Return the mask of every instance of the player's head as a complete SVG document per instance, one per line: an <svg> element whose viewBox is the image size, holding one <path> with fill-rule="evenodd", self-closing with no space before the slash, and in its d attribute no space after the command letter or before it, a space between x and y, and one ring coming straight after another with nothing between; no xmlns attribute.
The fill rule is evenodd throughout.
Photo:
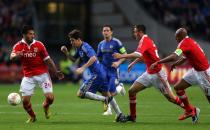
<svg viewBox="0 0 210 130"><path fill-rule="evenodd" d="M102 33L104 37L104 39L109 40L112 38L113 30L112 26L108 25L104 25L102 29Z"/></svg>
<svg viewBox="0 0 210 130"><path fill-rule="evenodd" d="M70 41L72 45L72 46L76 47L80 47L82 43L82 35L80 30L75 29L71 31L68 35L70 39Z"/></svg>
<svg viewBox="0 0 210 130"><path fill-rule="evenodd" d="M142 37L146 32L146 27L142 24L138 24L140 25L134 25L133 29L133 33L134 37L138 40L140 40Z"/></svg>
<svg viewBox="0 0 210 130"><path fill-rule="evenodd" d="M187 35L187 30L184 28L179 28L175 33L175 37L177 41L177 42L181 42L188 34Z"/></svg>
<svg viewBox="0 0 210 130"><path fill-rule="evenodd" d="M24 40L28 43L32 43L35 36L35 34L33 26L29 25L24 25L22 29L22 33Z"/></svg>

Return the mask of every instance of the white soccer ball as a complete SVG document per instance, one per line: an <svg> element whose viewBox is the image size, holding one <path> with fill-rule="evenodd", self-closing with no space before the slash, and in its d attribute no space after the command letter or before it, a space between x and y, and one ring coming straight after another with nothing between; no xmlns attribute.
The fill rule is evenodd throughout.
<svg viewBox="0 0 210 130"><path fill-rule="evenodd" d="M8 96L7 100L10 105L15 106L19 104L20 104L21 100L21 98L19 94L17 93L10 93Z"/></svg>

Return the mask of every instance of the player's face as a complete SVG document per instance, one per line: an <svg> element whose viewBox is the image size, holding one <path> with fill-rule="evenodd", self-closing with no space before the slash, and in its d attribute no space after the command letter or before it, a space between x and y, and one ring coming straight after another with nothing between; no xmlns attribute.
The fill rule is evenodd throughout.
<svg viewBox="0 0 210 130"><path fill-rule="evenodd" d="M34 30L29 30L26 35L24 35L25 40L30 43L32 43L35 36L35 34Z"/></svg>
<svg viewBox="0 0 210 130"><path fill-rule="evenodd" d="M79 47L79 43L80 43L79 39L70 38L70 43L71 41L72 46L77 47Z"/></svg>
<svg viewBox="0 0 210 130"><path fill-rule="evenodd" d="M102 33L105 39L111 38L113 33L109 27L103 27Z"/></svg>
<svg viewBox="0 0 210 130"><path fill-rule="evenodd" d="M179 43L180 41L181 43L181 38L177 35L179 34L175 34L176 41Z"/></svg>
<svg viewBox="0 0 210 130"><path fill-rule="evenodd" d="M135 29L134 27L133 31L133 35L137 41L138 40L140 39L139 34L139 32L136 27Z"/></svg>

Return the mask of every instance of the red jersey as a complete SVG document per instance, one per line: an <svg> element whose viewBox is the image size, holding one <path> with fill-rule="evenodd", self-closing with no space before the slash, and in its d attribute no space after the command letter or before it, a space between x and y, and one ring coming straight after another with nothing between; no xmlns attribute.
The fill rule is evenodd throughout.
<svg viewBox="0 0 210 130"><path fill-rule="evenodd" d="M195 43L197 42L195 41L191 38L189 38L188 36L184 38L179 44L177 49L179 52L179 49L182 54L183 52L183 54L187 59L194 69L198 71L204 71L208 69L209 68L209 64L207 59L204 53L204 52L199 45L199 44ZM177 54L176 51L175 53Z"/></svg>
<svg viewBox="0 0 210 130"><path fill-rule="evenodd" d="M158 65L156 68L152 69L150 69L151 64L155 63L155 62L160 60L160 57L159 59L157 48L153 41L154 40L152 40L146 35L144 35L139 42L138 48L137 49L135 53L137 53L143 56L143 59L146 65L147 72L150 74L158 73L161 70L162 66L163 65L159 64Z"/></svg>
<svg viewBox="0 0 210 130"><path fill-rule="evenodd" d="M49 58L50 58L47 51L46 50L45 46L39 41L33 40L33 41L29 46L22 38L22 40L16 43L13 48L12 53L17 53L15 52L21 51L23 52L23 56L21 56L20 60L23 68L23 72L24 76L29 77L42 74L48 72L48 68L45 62L43 62Z"/></svg>

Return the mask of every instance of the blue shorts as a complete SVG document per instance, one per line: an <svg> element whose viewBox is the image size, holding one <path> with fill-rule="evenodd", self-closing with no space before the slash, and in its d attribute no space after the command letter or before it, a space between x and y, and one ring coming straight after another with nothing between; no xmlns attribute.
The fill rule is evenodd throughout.
<svg viewBox="0 0 210 130"><path fill-rule="evenodd" d="M104 67L105 72L106 72L108 83L109 88L109 92L114 93L116 92L116 87L119 83L119 70L112 67Z"/></svg>
<svg viewBox="0 0 210 130"><path fill-rule="evenodd" d="M108 92L109 90L109 88L107 80L106 73L101 71L101 73L99 74L91 74L91 77L83 82L83 83L80 88L80 91L85 92L89 91L90 92L94 93L99 92Z"/></svg>

